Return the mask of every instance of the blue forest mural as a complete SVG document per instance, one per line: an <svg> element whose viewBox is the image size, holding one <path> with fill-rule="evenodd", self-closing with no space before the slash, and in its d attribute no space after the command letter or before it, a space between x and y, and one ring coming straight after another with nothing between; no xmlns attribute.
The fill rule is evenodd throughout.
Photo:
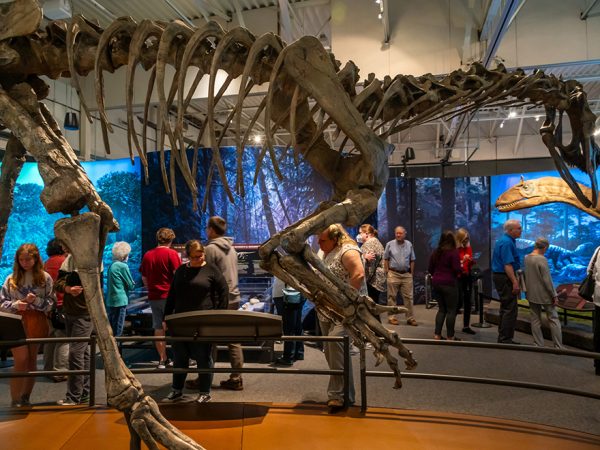
<svg viewBox="0 0 600 450"><path fill-rule="evenodd" d="M424 276L427 269L429 257L437 245L442 230L454 230L463 227L469 230L475 258L481 268L488 268L489 261L489 177L437 178L414 178L396 177L389 180L378 206L378 225L379 237L383 244L394 238L394 228L401 224L407 231L408 238L414 245L416 258L415 289L415 302L424 301Z"/></svg>
<svg viewBox="0 0 600 450"><path fill-rule="evenodd" d="M262 243L272 235L313 212L320 202L328 200L331 194L330 185L304 161L294 162L292 151L277 147L274 152L284 179L279 180L275 175L271 161L267 155L253 184L257 161L261 151L261 147L246 147L243 156L243 176L245 188L245 196L235 193L236 179L236 148L227 146L220 151L225 166L228 183L234 193L234 203L229 201L222 183L216 171L213 175L206 207L206 212L202 212L202 203L205 193L212 155L210 150L199 149L196 181L199 190L197 210L193 210L192 196L182 177L178 174L176 185L179 206L173 206L171 195L166 193L160 174L159 154L149 154L149 172L152 183L142 186L142 215L144 252L156 245L155 238L156 230L161 227L170 227L176 232L176 243L183 243L190 239L205 239L206 222L210 216L219 215L228 221L227 235L233 237L235 243L254 244ZM168 165L170 161L170 152L166 152L165 157ZM189 161L193 160L192 151L188 151Z"/></svg>
<svg viewBox="0 0 600 450"><path fill-rule="evenodd" d="M501 194L520 181L520 175L492 176L491 197L492 212L491 219L491 231L492 243L501 236L503 223L509 219L515 219L521 222L523 229L522 237L516 242L521 259L533 250L533 243L537 237L546 237L552 245L546 253L553 280L556 285L566 283L579 283L585 276L587 266L595 248L600 244L600 221L586 213L570 205L562 203L551 203L510 212L500 212L493 206L496 200ZM554 171L523 173L523 179L528 180L546 177L559 177L558 172ZM572 174L578 182L584 185L589 185L589 178L578 170L573 170Z"/></svg>
<svg viewBox="0 0 600 450"><path fill-rule="evenodd" d="M129 263L136 285L142 285L138 270L141 259L141 217L140 208L141 198L140 165L138 159L133 166L128 159L106 161L83 162L82 165L94 185L104 200L110 205L121 228L119 232L109 234L103 257L105 267L112 262L112 245L117 241L127 241L132 247ZM12 272L15 252L22 243L29 242L35 243L40 250L43 260L47 258L45 251L47 242L54 237L53 229L55 221L64 216L60 214L47 214L39 198L43 187L43 182L38 172L37 163L25 163L15 186L13 211L9 221L0 263L0 282L4 282L5 278Z"/></svg>

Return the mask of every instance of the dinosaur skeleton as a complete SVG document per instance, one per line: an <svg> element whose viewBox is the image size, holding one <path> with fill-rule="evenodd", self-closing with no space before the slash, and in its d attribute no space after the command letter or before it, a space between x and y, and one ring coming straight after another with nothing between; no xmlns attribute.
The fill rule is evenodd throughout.
<svg viewBox="0 0 600 450"><path fill-rule="evenodd" d="M274 132L280 127L289 130L295 158L301 156L334 187L331 200L320 205L315 212L273 236L259 248L263 267L313 300L321 313L344 324L359 346L372 343L378 364L385 359L396 375L395 388L401 387L401 374L390 347L396 348L410 370L417 364L396 333L385 329L374 317L383 312L399 312L404 308L380 306L334 277L305 243L308 237L337 222L354 227L375 210L388 178L388 158L394 147L384 142L388 136L424 122L471 112L484 106L545 105L547 113L541 134L568 185L582 201L598 204L594 174L599 154L592 133L595 118L578 83L536 73L529 75L520 70L510 73L501 67L491 71L476 63L466 71L456 70L442 78L430 75L385 77L383 82L370 75L357 94L358 68L350 61L342 68L314 37L304 37L289 45L271 32L258 37L239 27L228 32L212 21L197 30L181 22L142 21L138 24L129 17L117 19L105 29L78 15L69 22L53 21L40 30L41 12L35 0L20 0L0 4L0 125L12 133L2 165L0 220L8 216L12 202L12 189L26 149L37 161L45 186L40 197L48 212L62 212L73 216L56 222L56 235L68 244L79 272L105 363L108 404L124 412L131 432L131 448L139 448L141 439L153 450L159 442L169 448L202 448L164 420L155 403L121 361L102 305L99 272L100 255L108 233L119 228L110 209L98 195L47 108L40 101L48 94L48 87L39 77L70 77L87 117L92 120L87 103L81 95L79 77L94 72L97 104L105 144L109 152L108 134L112 131L103 106L103 74L125 66L128 134L132 159L134 147L147 173L146 125L152 89L158 89L160 133L158 145L163 183L176 204L175 175L180 172L193 194L196 190L197 147L190 166L183 138L183 118L196 86L204 76L209 76L208 115L195 145L207 133L213 150L205 200L216 170L229 198L233 199L220 153L213 111L233 78L242 79L237 104L220 131L233 127L237 137L237 193L244 194L241 159L252 125L263 112L267 138L255 172L268 152L275 174L281 176L272 145ZM151 71L145 108L143 138L140 144L133 126L132 99L137 66ZM268 92L243 136L240 126L243 100L253 86L269 82ZM343 146L349 139L359 152L346 153L328 146L322 132L332 124L345 134ZM591 200L571 180L564 161L587 172L593 178ZM563 112L567 112L573 133L572 143L563 146L561 138ZM229 75L223 87L215 94L215 78L219 68ZM198 70L188 92L183 89L190 66ZM163 149L168 138L172 155L167 173ZM170 87L166 82L166 65L174 66L176 72ZM177 107L177 124L171 128L167 114L172 107ZM4 235L6 222L0 224L0 243ZM85 205L91 212L78 214Z"/></svg>
<svg viewBox="0 0 600 450"><path fill-rule="evenodd" d="M597 218L600 218L600 210L583 205L575 195L568 184L562 178L552 177L543 177L538 179L524 180L522 177L520 182L510 188L500 195L496 201L495 205L498 210L502 212L506 212L529 208L544 204L559 202L571 205ZM586 186L579 184L579 188L588 199L591 194L591 190Z"/></svg>

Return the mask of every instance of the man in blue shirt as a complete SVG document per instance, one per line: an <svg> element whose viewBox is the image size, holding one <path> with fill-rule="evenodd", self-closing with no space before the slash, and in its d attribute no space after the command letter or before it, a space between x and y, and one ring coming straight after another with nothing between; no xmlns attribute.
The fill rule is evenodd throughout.
<svg viewBox="0 0 600 450"><path fill-rule="evenodd" d="M384 271L387 276L387 288L388 292L387 301L388 306L396 306L397 302L396 298L399 289L403 298L404 306L408 310L406 314L408 325L414 326L418 325L413 313L413 277L415 261L415 255L412 243L406 239L406 230L400 226L395 228L395 239L387 243L384 252ZM388 322L394 325L398 325L399 323L395 315L390 313L388 316Z"/></svg>
<svg viewBox="0 0 600 450"><path fill-rule="evenodd" d="M516 275L517 271L520 267L520 263L516 247L516 239L520 237L522 232L522 227L519 221L515 220L507 220L503 226L505 233L495 244L492 257L492 267L494 284L498 293L501 306L499 312L498 343L519 344L513 340L516 321L518 313L517 296L520 290L518 280Z"/></svg>

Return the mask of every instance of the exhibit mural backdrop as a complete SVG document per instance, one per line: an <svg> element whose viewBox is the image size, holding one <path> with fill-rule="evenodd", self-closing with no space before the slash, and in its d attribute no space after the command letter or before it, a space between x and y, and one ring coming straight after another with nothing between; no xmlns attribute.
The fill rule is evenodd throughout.
<svg viewBox="0 0 600 450"><path fill-rule="evenodd" d="M586 275L586 269L595 249L600 243L600 220L575 207L564 203L550 203L524 209L508 212L501 212L493 206L500 195L519 183L522 175L524 180L532 180L544 177L551 177L560 178L557 171L545 171L492 177L491 198L491 239L493 244L503 233L503 223L509 219L515 219L521 222L523 230L521 238L517 240L517 248L523 265L523 257L532 251L535 240L539 237L544 237L548 239L551 245L546 253L553 281L557 285L567 283L580 283ZM578 170L571 170L572 174L578 183L589 186L589 180L587 176Z"/></svg>
<svg viewBox="0 0 600 450"><path fill-rule="evenodd" d="M129 159L83 162L82 165L100 195L110 206L120 226L120 231L116 233L109 233L106 246L104 250L103 263L106 268L112 261L112 245L118 241L127 241L132 249L128 263L137 286L141 286L141 278L138 270L141 260L141 215L140 211L141 197L140 164L136 158L134 166ZM39 248L43 260L47 259L46 248L48 241L54 237L53 229L55 221L65 216L59 213L48 215L40 200L40 194L43 188L43 182L39 174L37 163L28 162L24 165L15 185L13 210L9 220L0 265L0 282L3 282L12 271L16 250L22 243L34 243Z"/></svg>
<svg viewBox="0 0 600 450"><path fill-rule="evenodd" d="M159 153L148 154L149 171L152 182L142 187L142 215L144 252L156 245L155 237L156 229L167 226L175 231L177 243L184 243L190 239L206 239L206 224L209 217L215 215L223 217L228 223L227 236L231 236L236 244L258 244L266 241L269 237L313 212L320 202L329 200L331 195L331 185L302 160L296 165L291 151L277 146L274 150L283 179L278 179L274 172L272 162L267 154L260 169L256 171L257 163L262 147L245 147L242 159L245 196L236 193L236 149L232 147L223 147L220 152L225 167L228 183L234 196L234 202L230 203L216 168L212 174L209 195L206 200L206 212L202 211L202 204L206 191L206 181L209 177L212 154L211 150L199 149L196 182L198 186L197 210L193 210L192 196L179 171L176 182L176 190L179 206L175 207L161 180ZM170 151L164 153L168 165L170 161ZM187 155L189 160L194 161L191 149Z"/></svg>
<svg viewBox="0 0 600 450"><path fill-rule="evenodd" d="M389 179L385 191L380 200L377 213L379 238L384 245L389 241L394 239L394 228L402 225L407 231L407 239L413 243L416 258L414 279L415 293L415 303L424 303L424 280L428 265L429 258L437 246L441 232L445 230L456 230L462 227L469 231L475 261L483 269L488 269L490 260L489 249L489 177L433 178L417 178L395 177Z"/></svg>

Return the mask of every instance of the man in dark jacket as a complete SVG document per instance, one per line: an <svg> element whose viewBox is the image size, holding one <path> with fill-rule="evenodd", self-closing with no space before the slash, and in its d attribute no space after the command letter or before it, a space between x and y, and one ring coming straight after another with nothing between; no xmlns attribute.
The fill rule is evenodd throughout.
<svg viewBox="0 0 600 450"><path fill-rule="evenodd" d="M209 218L206 230L208 239L209 239L204 248L206 261L209 264L217 266L227 282L229 291L229 305L228 309L233 310L239 309L240 303L240 294L238 282L237 253L233 246L233 238L225 236L227 226L227 222L222 218L218 216L214 216ZM244 361L241 344L237 343L228 344L231 365L233 369L242 369ZM231 373L228 380L223 380L220 384L222 388L234 390L243 390L243 382L241 373ZM186 385L191 388L196 388L198 384L198 380L190 380Z"/></svg>

